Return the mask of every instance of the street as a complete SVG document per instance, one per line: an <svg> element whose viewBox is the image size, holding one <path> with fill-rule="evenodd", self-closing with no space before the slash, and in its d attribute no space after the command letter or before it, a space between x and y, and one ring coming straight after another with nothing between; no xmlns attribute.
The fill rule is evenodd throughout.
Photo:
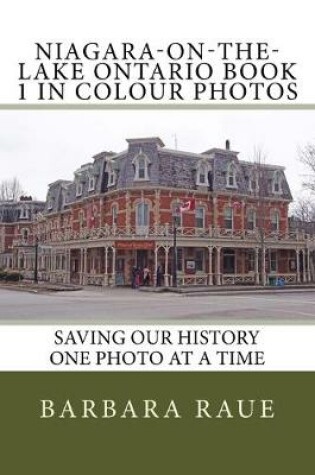
<svg viewBox="0 0 315 475"><path fill-rule="evenodd" d="M280 292L270 293L248 293L221 295L212 295L200 294L195 296L166 293L142 292L124 288L106 289L83 289L85 290L47 293L37 293L0 289L0 323L4 324L13 323L78 323L82 324L87 323L196 323L200 322L233 323L251 322L256 323L287 323L315 322L315 291Z"/></svg>

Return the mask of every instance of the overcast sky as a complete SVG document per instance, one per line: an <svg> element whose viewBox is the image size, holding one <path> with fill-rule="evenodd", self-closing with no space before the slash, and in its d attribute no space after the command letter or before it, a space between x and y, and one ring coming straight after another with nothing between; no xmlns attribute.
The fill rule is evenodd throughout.
<svg viewBox="0 0 315 475"><path fill-rule="evenodd" d="M307 172L298 159L298 148L315 141L315 111L174 111L32 111L0 111L0 146L1 168L0 181L16 176L20 181L25 191L38 199L45 199L48 184L58 179L72 179L74 171L83 164L91 161L93 155L104 150L121 151L126 148L125 138L159 136L168 148L175 148L175 134L178 149L193 152L202 152L212 147L224 147L226 138L230 140L232 149L240 152L238 157L243 160L253 160L255 148L261 148L266 156L266 163L284 165L293 196L298 197Z"/></svg>

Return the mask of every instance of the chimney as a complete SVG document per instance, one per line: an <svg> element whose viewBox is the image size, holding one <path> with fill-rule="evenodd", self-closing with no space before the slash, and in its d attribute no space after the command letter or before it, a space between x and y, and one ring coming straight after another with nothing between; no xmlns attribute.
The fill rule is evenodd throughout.
<svg viewBox="0 0 315 475"><path fill-rule="evenodd" d="M226 140L225 145L226 150L230 150L230 140Z"/></svg>

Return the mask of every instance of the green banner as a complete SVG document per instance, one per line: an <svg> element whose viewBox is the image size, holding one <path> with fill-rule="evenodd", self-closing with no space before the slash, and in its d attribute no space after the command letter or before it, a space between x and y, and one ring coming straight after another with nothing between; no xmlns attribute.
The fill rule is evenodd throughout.
<svg viewBox="0 0 315 475"><path fill-rule="evenodd" d="M315 389L315 373L241 373L35 373L14 373L0 373L1 401L1 473L42 475L51 474L195 474L211 473L220 474L312 474L314 461Z"/></svg>

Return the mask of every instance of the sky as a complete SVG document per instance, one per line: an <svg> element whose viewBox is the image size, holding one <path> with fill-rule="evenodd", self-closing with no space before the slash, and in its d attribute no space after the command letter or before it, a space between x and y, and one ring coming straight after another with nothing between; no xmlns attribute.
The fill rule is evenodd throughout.
<svg viewBox="0 0 315 475"><path fill-rule="evenodd" d="M45 199L49 183L59 179L72 179L74 171L83 164L93 160L92 156L104 150L119 152L127 148L126 138L159 136L168 148L176 148L180 150L199 153L214 147L225 147L225 140L230 139L231 149L238 151L240 160L254 160L256 148L264 153L266 163L284 165L291 190L295 198L300 195L303 181L308 172L298 159L298 150L307 144L315 141L315 111L309 110L299 111L295 110L225 111L172 110L164 111L143 111L65 110L57 111L1 110L0 115L0 156L1 164L0 181L14 177L19 179L25 192L38 199Z"/></svg>

